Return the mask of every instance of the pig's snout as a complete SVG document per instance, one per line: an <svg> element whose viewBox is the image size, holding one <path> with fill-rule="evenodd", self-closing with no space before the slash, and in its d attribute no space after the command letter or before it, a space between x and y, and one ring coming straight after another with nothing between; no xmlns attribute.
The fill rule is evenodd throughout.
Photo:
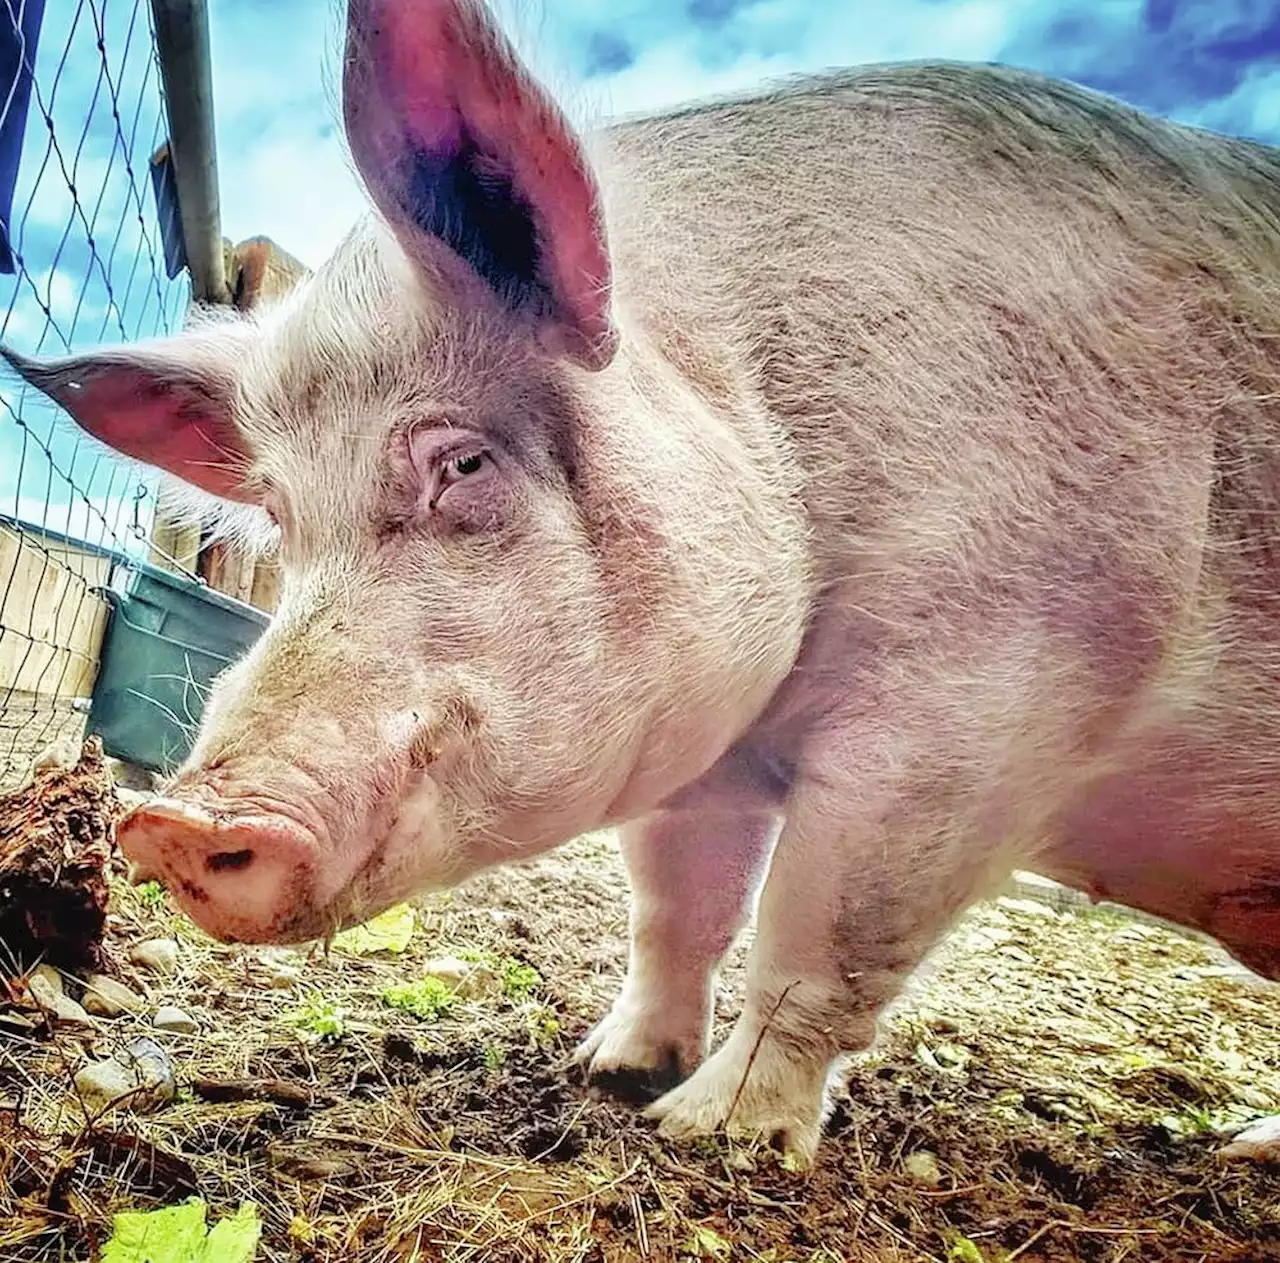
<svg viewBox="0 0 1280 1263"><path fill-rule="evenodd" d="M126 858L141 871L156 875L167 885L192 919L211 935L224 941L273 942L306 939L324 933L319 895L321 847L313 831L288 815L267 809L231 814L172 799L159 799L136 808L120 825L119 841Z"/></svg>

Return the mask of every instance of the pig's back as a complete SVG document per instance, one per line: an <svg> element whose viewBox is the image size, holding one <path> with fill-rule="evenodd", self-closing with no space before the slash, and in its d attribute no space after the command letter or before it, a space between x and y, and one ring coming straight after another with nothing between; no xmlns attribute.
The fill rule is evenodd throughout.
<svg viewBox="0 0 1280 1263"><path fill-rule="evenodd" d="M1255 472L1246 495L1271 494L1280 426L1280 150L1178 127L1066 84L1006 68L916 64L860 69L797 82L776 93L619 125L610 132L605 187L620 306L689 377L743 416L756 401L792 440L809 476L808 510L844 570L849 546L914 511L918 488L966 481L977 463L1005 481L1078 458L1083 430L1094 451L1131 454L1166 447L1194 465L1196 433L1211 444L1215 430ZM990 518L990 485L948 510L950 523Z"/></svg>

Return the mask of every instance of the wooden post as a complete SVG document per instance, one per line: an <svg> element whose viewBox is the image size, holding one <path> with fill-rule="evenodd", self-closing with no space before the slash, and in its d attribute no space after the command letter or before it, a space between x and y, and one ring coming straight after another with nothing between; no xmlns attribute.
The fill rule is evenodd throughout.
<svg viewBox="0 0 1280 1263"><path fill-rule="evenodd" d="M210 587L273 613L278 597L278 577L272 559L255 562L221 541L204 545L197 527L181 527L158 515L151 534L155 545L173 557L180 568L200 575ZM265 236L254 236L235 245L223 239L224 267L230 304L246 313L262 303L283 297L311 273L308 268ZM171 564L157 558L158 564Z"/></svg>

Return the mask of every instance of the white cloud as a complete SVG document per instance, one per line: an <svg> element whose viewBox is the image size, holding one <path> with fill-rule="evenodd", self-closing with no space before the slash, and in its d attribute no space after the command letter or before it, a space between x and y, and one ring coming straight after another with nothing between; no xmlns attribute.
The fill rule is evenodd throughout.
<svg viewBox="0 0 1280 1263"><path fill-rule="evenodd" d="M56 321L70 320L74 313L81 286L62 269L46 268L35 277L36 289L52 313Z"/></svg>
<svg viewBox="0 0 1280 1263"><path fill-rule="evenodd" d="M221 193L223 233L235 242L259 233L267 235L312 267L320 265L368 205L335 137L324 138L314 129L292 120L282 120L267 127L264 134L244 147L231 172L224 175Z"/></svg>
<svg viewBox="0 0 1280 1263"><path fill-rule="evenodd" d="M674 106L695 98L749 89L767 80L828 65L941 55L965 58L994 58L1023 4L1010 0L960 0L950 5L921 0L871 6L854 18L844 3L795 4L790 0L772 0L743 7L717 35L687 23L676 8L671 21L657 22L650 6L630 2L615 8L571 1L563 5L501 6L513 35L554 89L564 93L573 116L598 120ZM212 37L223 229L233 241L263 232L314 267L324 260L368 203L345 157L334 90L335 53L340 51L341 29L330 6L282 5L268 16L260 6L231 5L223 15L214 7ZM566 48L586 31L615 25L624 35L634 24L651 37L634 64L614 75L585 83L568 80ZM707 70L709 41L732 38L741 52L716 70Z"/></svg>

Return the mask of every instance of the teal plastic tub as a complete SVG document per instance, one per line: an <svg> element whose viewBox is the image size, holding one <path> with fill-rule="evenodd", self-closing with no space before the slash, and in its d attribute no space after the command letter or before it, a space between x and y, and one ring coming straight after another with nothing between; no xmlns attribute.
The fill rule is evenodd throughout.
<svg viewBox="0 0 1280 1263"><path fill-rule="evenodd" d="M129 582L123 591L109 588L102 591L110 610L87 722L88 731L100 734L106 754L153 771L168 771L181 762L191 748L211 682L224 669L245 654L269 624L269 617L258 609L170 571L144 563L131 563Z"/></svg>

